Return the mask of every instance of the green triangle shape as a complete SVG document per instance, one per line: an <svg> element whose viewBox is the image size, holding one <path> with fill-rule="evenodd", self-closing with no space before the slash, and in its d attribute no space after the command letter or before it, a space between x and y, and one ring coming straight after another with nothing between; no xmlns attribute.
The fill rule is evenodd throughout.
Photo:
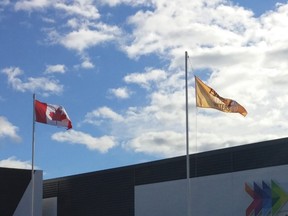
<svg viewBox="0 0 288 216"><path fill-rule="evenodd" d="M277 184L273 181L271 180L272 198L272 215L274 215L287 203L288 199L288 194Z"/></svg>

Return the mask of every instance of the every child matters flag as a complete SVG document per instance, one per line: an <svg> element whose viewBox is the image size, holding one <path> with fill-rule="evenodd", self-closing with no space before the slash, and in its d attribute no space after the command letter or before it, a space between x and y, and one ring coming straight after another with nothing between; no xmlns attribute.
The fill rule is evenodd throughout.
<svg viewBox="0 0 288 216"><path fill-rule="evenodd" d="M216 91L202 82L199 78L195 76L196 99L196 105L197 107L206 108L213 108L224 112L235 113L239 113L244 116L246 116L247 112L243 106L242 106L234 100L230 99L224 98L218 95Z"/></svg>

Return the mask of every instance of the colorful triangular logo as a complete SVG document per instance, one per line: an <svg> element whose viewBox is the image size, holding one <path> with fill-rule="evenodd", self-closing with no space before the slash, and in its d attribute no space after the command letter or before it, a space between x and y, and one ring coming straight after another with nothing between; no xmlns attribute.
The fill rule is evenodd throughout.
<svg viewBox="0 0 288 216"><path fill-rule="evenodd" d="M258 185L258 184L254 182L253 185L253 189L249 184L245 183L245 190L250 196L253 200L250 204L246 210L246 216L267 216L269 215L276 216L281 208L288 202L288 195L275 181L271 180L271 184L269 185L263 181L262 183L262 187Z"/></svg>

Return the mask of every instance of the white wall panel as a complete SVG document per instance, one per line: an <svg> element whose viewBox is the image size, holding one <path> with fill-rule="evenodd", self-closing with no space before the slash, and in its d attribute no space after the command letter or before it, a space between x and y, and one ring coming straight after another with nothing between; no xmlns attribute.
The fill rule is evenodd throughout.
<svg viewBox="0 0 288 216"><path fill-rule="evenodd" d="M246 216L246 210L253 200L253 199L245 190L245 182L254 190L254 182L261 190L263 180L272 189L271 181L274 181L280 188L284 194L282 198L288 201L288 165L284 165L282 166L270 167L231 173L207 176L190 179L191 189L191 207L192 215L203 216ZM135 216L164 216L187 215L187 202L186 198L187 192L187 180L179 180L173 181L136 186L135 189ZM281 207L274 215L281 216L288 216L288 204L287 203ZM260 211L260 215L269 209L264 209ZM272 198L272 193L269 199L266 196L266 201ZM272 207L268 210L272 212Z"/></svg>

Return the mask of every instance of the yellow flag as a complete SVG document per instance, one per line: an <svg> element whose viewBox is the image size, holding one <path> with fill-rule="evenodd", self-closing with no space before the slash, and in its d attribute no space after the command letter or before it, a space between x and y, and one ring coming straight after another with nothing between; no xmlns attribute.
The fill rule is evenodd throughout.
<svg viewBox="0 0 288 216"><path fill-rule="evenodd" d="M218 95L215 90L211 88L202 82L199 78L195 76L196 99L196 105L197 107L206 108L212 108L217 109L224 112L235 113L239 113L244 116L246 116L247 112L244 107L239 104L235 101L230 99L224 98Z"/></svg>

